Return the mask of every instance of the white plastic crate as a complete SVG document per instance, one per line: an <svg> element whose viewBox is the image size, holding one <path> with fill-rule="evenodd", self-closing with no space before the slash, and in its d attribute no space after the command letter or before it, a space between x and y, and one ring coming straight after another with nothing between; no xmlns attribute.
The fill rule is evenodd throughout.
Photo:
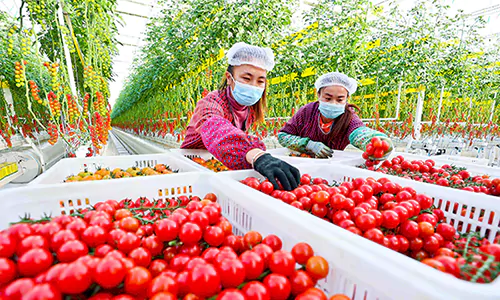
<svg viewBox="0 0 500 300"><path fill-rule="evenodd" d="M171 153L179 157L184 161L197 169L197 170L202 171L209 172L213 172L213 171L191 160L188 156L197 156L205 160L209 160L215 158L213 154L212 154L206 150L196 149L170 149Z"/></svg>
<svg viewBox="0 0 500 300"><path fill-rule="evenodd" d="M313 163L328 163L355 159L361 157L361 153L340 151L338 150L334 150L333 158L325 159L308 158L300 157L291 157L290 154L292 153L297 154L301 154L291 150L287 148L280 148L268 150L269 153L278 158L292 164Z"/></svg>
<svg viewBox="0 0 500 300"><path fill-rule="evenodd" d="M376 289L367 291L367 297L360 296L353 299L387 299L379 292L385 292L391 299L500 299L500 278L489 284L482 284L467 282L435 270L417 261L374 243L362 237L357 236L341 228L314 216L296 209L301 213L314 217L306 223L306 219L300 220L311 227L325 229L329 234L325 237L325 241L334 241L341 237L347 239L358 248L368 250L378 262L380 268L388 263L398 266L400 272L407 272L400 278L386 281L379 277L387 276L383 274L378 274L372 270L368 272L382 282ZM424 193L434 198L434 204L443 211L448 221L454 220L454 227L462 226L462 232L466 231L469 224L472 231L479 230L480 236L486 236L491 242L500 230L500 199L495 197L476 193L473 198L469 192L451 189L422 183L402 178L369 171L336 163L334 164L295 165L303 174L307 173L314 177L320 177L332 181L340 182L349 181L359 177L366 178L371 177L376 179L385 177L404 186L412 187L419 193ZM258 172L248 170L228 172L217 175L239 181L249 177L263 178ZM286 206L291 206L271 197L259 192L269 202L275 201ZM472 218L464 217L459 214L465 207L467 217L474 208L475 210ZM494 212L492 224L488 224L488 216ZM483 222L478 220L482 210L485 215ZM457 213L452 212L456 203L458 207ZM391 267L387 267L388 272L397 272ZM360 286L356 282L354 288L357 292ZM361 286L362 295L365 295L365 287ZM407 292L400 294L400 288ZM350 238L342 236L346 233Z"/></svg>
<svg viewBox="0 0 500 300"><path fill-rule="evenodd" d="M472 157L458 156L457 154L456 156L452 155L440 155L436 156L431 156L431 158L435 158L441 160L448 160L452 162L452 163L461 164L463 163L468 164L472 164L484 166L488 166L489 162L489 160L488 159Z"/></svg>
<svg viewBox="0 0 500 300"><path fill-rule="evenodd" d="M441 166L445 164L452 165L459 167L463 167L467 169L472 175L488 175L493 178L500 178L500 167L493 167L485 166L473 163L468 163L460 161L454 161L447 158L442 158L442 156L422 156L408 153L398 152L394 152L390 157L390 159L400 155L404 157L407 160L422 160L424 161L430 159L435 161L438 166ZM351 166L356 166L364 164L365 160L361 158L354 158L356 159L338 161L339 163Z"/></svg>
<svg viewBox="0 0 500 300"><path fill-rule="evenodd" d="M421 274L410 272L417 262L405 261L402 268L399 259L383 261L379 255L380 249L371 249L374 245L367 243L364 249L351 244L352 240L356 240L355 236L342 229L335 227L325 230L321 226L317 226L319 219L278 201L272 201L260 193L232 180L224 178L217 174L205 172L193 172L195 173L170 175L167 181L159 176L130 178L120 180L87 182L75 185L39 185L0 191L2 206L0 213L0 229L6 228L10 222L14 222L27 213L34 219L47 214L54 216L70 213L77 208L85 208L98 202L110 199L120 200L126 198L134 199L143 196L152 199L162 199L186 195L194 195L203 196L210 192L215 193L222 208L222 213L232 223L235 234L242 234L254 229L264 235L275 234L283 240L283 249L290 250L297 242L307 242L315 249L316 253L329 261L330 273L327 279L318 282L319 286L328 294L341 293L347 294L355 300L388 299L435 299L436 292L431 288L423 286ZM438 272L430 268L429 272Z"/></svg>
<svg viewBox="0 0 500 300"><path fill-rule="evenodd" d="M160 154L135 155L117 156L104 156L88 158L67 158L61 160L45 172L33 180L29 185L44 184L50 184L63 183L68 176L75 175L86 168L92 172L98 169L99 167L112 169L119 168L126 169L132 167L137 167L141 168L148 167L153 167L157 164L161 163L167 165L173 170L177 170L180 172L188 172L197 171L199 170L184 160L170 153L164 153ZM81 182L71 182L70 184L81 184Z"/></svg>

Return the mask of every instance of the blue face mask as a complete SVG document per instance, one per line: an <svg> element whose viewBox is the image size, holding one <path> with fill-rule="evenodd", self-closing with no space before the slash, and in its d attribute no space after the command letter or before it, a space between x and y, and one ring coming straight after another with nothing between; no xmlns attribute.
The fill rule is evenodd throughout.
<svg viewBox="0 0 500 300"><path fill-rule="evenodd" d="M234 90L232 88L232 93L235 100L241 105L248 106L252 106L258 102L261 98L264 92L264 88L257 87L250 85L241 83L235 80L231 75L235 84Z"/></svg>
<svg viewBox="0 0 500 300"><path fill-rule="evenodd" d="M332 104L321 101L319 103L319 110L320 112L325 118L330 119L334 119L338 117L344 113L345 111L345 104Z"/></svg>

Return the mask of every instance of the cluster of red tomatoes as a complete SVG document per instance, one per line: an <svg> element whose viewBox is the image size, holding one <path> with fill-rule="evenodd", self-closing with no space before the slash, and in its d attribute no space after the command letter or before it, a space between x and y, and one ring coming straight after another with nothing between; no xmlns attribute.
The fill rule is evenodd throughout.
<svg viewBox="0 0 500 300"><path fill-rule="evenodd" d="M356 234L393 250L407 255L444 272L463 279L481 282L491 282L500 273L500 245L497 237L496 243L492 244L486 239L479 239L477 245L472 243L470 239L462 240L452 225L447 224L443 211L433 207L433 199L425 194L418 194L413 188L403 187L384 178L378 180L358 178L332 187L327 185L327 181L319 178L312 179L310 175L304 174L301 179L301 185L291 192L278 190L273 190L273 186L267 181L260 182L258 179L250 177L241 182L247 185L261 191L297 208L303 210ZM486 265L487 258L491 255L494 259ZM468 247L463 247L464 242ZM466 248L467 252L462 251Z"/></svg>
<svg viewBox="0 0 500 300"><path fill-rule="evenodd" d="M97 203L92 210L86 209L75 213L37 221L24 220L0 232L0 299L20 299L24 300L47 299L90 299L94 300L181 299L303 299L328 299L322 291L314 287L317 281L326 277L329 269L325 259L314 255L313 249L306 243L297 243L290 252L282 250L282 241L276 235L269 235L263 238L260 233L253 231L246 233L243 237L232 235L232 225L222 215L214 194L209 194L204 198L180 196L176 201L158 201L152 202L145 198L117 201L113 200ZM350 299L341 294L330 299Z"/></svg>
<svg viewBox="0 0 500 300"><path fill-rule="evenodd" d="M374 137L366 146L366 149L362 156L366 161L365 164L369 167L373 166L376 164L378 164L379 160L383 158L389 150L390 148L390 144L386 141L385 141L378 137ZM370 158L373 158L377 160L373 160Z"/></svg>
<svg viewBox="0 0 500 300"><path fill-rule="evenodd" d="M419 160L407 160L402 156L398 156L390 160L384 161L380 167L376 171L386 174L393 175L422 182L434 184L447 187L451 187L468 191L493 195L500 196L500 178L491 179L486 176L471 176L469 172L464 168L458 168L446 164L438 168L434 160L429 159L425 161ZM366 162L364 167L366 167L370 170L375 170L372 164Z"/></svg>

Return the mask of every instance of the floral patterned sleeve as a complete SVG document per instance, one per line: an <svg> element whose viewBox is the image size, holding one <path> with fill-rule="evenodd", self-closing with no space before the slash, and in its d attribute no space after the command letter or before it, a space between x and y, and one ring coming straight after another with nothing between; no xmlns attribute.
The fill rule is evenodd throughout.
<svg viewBox="0 0 500 300"><path fill-rule="evenodd" d="M196 128L202 138L203 143L208 151L211 153L226 166L233 170L246 169L250 169L251 165L246 160L246 155L249 150L256 148L266 150L264 143L256 137L247 134L233 125L228 119L223 116L222 109L219 104L212 101L204 101L203 103L199 103L197 109L201 117Z"/></svg>
<svg viewBox="0 0 500 300"><path fill-rule="evenodd" d="M360 127L356 128L358 129L353 130L349 137L350 143L357 148L363 151L367 150L366 149L366 145L370 142L373 137L379 136L383 137L387 137L388 136L383 133L364 126Z"/></svg>
<svg viewBox="0 0 500 300"><path fill-rule="evenodd" d="M307 152L306 147L310 139L306 137L302 138L302 137L290 134L283 132L279 132L278 135L278 140L281 146L288 148L292 150L297 151L303 153Z"/></svg>
<svg viewBox="0 0 500 300"><path fill-rule="evenodd" d="M297 111L297 112L285 125L278 134L278 140L281 145L292 150L298 151L303 153L307 151L306 147L311 138L305 137L301 137L300 127L305 123L305 108L303 107Z"/></svg>

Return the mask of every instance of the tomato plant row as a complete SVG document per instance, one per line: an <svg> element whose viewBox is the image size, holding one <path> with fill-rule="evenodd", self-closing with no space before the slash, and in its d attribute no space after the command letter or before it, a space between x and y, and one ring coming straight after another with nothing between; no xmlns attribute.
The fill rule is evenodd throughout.
<svg viewBox="0 0 500 300"><path fill-rule="evenodd" d="M227 49L236 42L242 41L272 47L276 55L277 67L270 73L268 90L269 117L290 117L298 108L315 99L313 84L316 76L335 69L358 79L360 83L359 91L349 100L362 108L362 118L394 118L399 125L391 130L391 122L384 126L396 136L410 136L414 127L404 118L415 113L418 97L424 98L423 120L438 126L424 125L424 130L430 135L451 131L455 134L460 130L467 136L484 136L488 130L472 129L470 125L491 120L490 128L498 131L499 101L495 101L495 86L499 79L498 48L495 39L487 41L476 31L486 25L481 18L473 25L459 26L467 16L459 13L452 18L444 18L448 13L448 7L433 3L432 12L425 2L417 2L411 10L404 12L395 6L373 6L364 0L352 0L340 2L321 0L303 14L304 31L290 27L297 7L295 2L270 1L249 5L238 3L221 3L211 0L188 1L186 6L172 6L151 24L147 33L148 43L118 100L113 115L115 125L143 132L149 126L170 126L170 118L189 117L199 99L208 91L216 89L227 66L220 54L221 49ZM173 126L181 140L184 124L178 122ZM177 32L189 32L194 35L178 38ZM266 127L267 134L281 127ZM206 12L202 21L198 18L200 10ZM470 123L455 129L458 122ZM479 45L482 53L474 53ZM411 20L411 27L402 20ZM447 122L451 125L446 128L442 124ZM407 128L401 129L401 121Z"/></svg>
<svg viewBox="0 0 500 300"><path fill-rule="evenodd" d="M11 137L15 134L33 138L35 132L47 131L50 136L49 142L54 145L59 139L65 142L70 153L85 142L92 142L91 154L97 152L106 142L111 123L110 108L107 102L109 96L108 81L111 77L111 59L117 52L115 35L117 16L115 12L116 1L97 0L75 1L32 0L24 1L22 6L28 10L25 16L11 18L4 13L0 14L0 25L7 35L0 39L0 74L2 86L11 92L7 94L0 93L1 106L9 108L1 112L0 128L2 136L9 146ZM56 13L60 7L66 16L61 24ZM68 46L70 52L68 56L63 52L64 45ZM23 23L23 18L29 18L30 24ZM67 64L68 60L72 62L71 68Z"/></svg>

